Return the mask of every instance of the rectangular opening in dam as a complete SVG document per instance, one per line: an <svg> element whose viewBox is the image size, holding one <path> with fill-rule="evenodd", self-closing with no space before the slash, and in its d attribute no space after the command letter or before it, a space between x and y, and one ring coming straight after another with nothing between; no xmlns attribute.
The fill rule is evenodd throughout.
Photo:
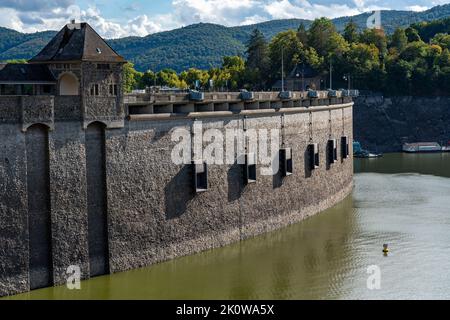
<svg viewBox="0 0 450 320"><path fill-rule="evenodd" d="M193 161L192 163L193 171L194 189L195 193L202 193L207 191L208 189L208 168L206 163L202 161Z"/></svg>
<svg viewBox="0 0 450 320"><path fill-rule="evenodd" d="M345 136L341 137L341 150L342 158L344 159L348 159L350 155L349 146L349 140L348 136Z"/></svg>
<svg viewBox="0 0 450 320"><path fill-rule="evenodd" d="M309 156L309 164L310 170L314 170L319 168L320 166L319 143L315 143L314 144L310 144L308 147L309 151L308 150Z"/></svg>
<svg viewBox="0 0 450 320"><path fill-rule="evenodd" d="M256 183L257 179L257 170L256 159L256 155L255 153L245 154L244 174L244 184L246 185L254 183Z"/></svg>
<svg viewBox="0 0 450 320"><path fill-rule="evenodd" d="M335 139L330 139L328 142L328 161L330 164L337 163L338 159L337 142L337 140Z"/></svg>
<svg viewBox="0 0 450 320"><path fill-rule="evenodd" d="M50 192L48 133L48 129L42 125L35 125L27 129L26 138L27 166L28 221L29 235L29 258L30 290L46 287L53 285L53 270L52 257L51 234Z"/></svg>
<svg viewBox="0 0 450 320"><path fill-rule="evenodd" d="M89 126L86 131L86 164L87 186L88 220L88 233L89 251L90 273L91 277L103 275L109 273L108 237L106 186L105 159L105 137L103 124L95 123Z"/></svg>
<svg viewBox="0 0 450 320"><path fill-rule="evenodd" d="M283 148L285 149L280 149L280 167L283 178L289 176L293 174L293 166L292 149L290 148Z"/></svg>

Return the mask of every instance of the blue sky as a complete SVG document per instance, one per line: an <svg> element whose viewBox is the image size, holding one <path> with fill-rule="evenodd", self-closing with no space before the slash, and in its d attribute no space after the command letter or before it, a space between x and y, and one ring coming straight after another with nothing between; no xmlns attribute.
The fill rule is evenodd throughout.
<svg viewBox="0 0 450 320"><path fill-rule="evenodd" d="M103 37L114 38L132 35L144 36L153 33L176 28L200 22L208 22L221 24L229 26L251 24L274 19L295 18L312 19L323 16L331 18L354 15L364 12L380 9L389 9L422 11L437 5L450 3L450 0L399 0L395 1L381 0L145 0L5 0L0 0L0 26L11 28L23 32L33 32L47 30L58 30L72 18L89 22Z"/></svg>

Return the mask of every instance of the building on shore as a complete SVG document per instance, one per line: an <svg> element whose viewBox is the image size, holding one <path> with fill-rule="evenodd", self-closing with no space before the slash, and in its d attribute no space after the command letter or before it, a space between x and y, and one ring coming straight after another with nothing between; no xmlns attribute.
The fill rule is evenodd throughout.
<svg viewBox="0 0 450 320"><path fill-rule="evenodd" d="M323 89L324 83L324 78L313 67L306 63L302 63L295 66L284 80L284 89L283 86L283 80L278 80L272 87L272 91L306 91L310 89L313 90L319 90Z"/></svg>

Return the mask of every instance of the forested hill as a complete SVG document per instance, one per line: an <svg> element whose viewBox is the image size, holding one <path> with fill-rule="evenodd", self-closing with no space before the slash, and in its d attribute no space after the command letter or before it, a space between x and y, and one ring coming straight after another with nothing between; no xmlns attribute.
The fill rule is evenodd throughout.
<svg viewBox="0 0 450 320"><path fill-rule="evenodd" d="M303 22L307 28L312 21L296 19L275 20L254 25L235 27L227 27L211 24L197 24L175 30L153 34L145 37L130 37L108 41L114 48L127 59L135 64L138 70L172 68L178 72L193 67L207 69L221 64L223 56L238 55L244 55L246 43L252 30L257 28L269 38L282 31L290 29L295 29ZM28 59L37 53L55 35L54 31L41 32L32 34L24 34L8 29L0 27L0 60L19 59ZM438 6L423 12L401 11L382 11L382 23L387 33L391 33L398 27L405 27L415 23L450 17L450 5ZM342 31L346 23L351 19L356 22L360 29L365 28L367 19L371 13L367 13L351 17L343 17L332 20L339 31Z"/></svg>

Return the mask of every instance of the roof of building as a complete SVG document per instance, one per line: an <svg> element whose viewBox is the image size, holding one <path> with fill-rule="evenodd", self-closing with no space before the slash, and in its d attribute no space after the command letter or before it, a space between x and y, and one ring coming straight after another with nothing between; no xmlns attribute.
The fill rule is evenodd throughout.
<svg viewBox="0 0 450 320"><path fill-rule="evenodd" d="M313 67L312 68L309 64L303 63L305 64L300 64L296 65L290 73L288 77L289 78L314 78L320 75L319 74Z"/></svg>
<svg viewBox="0 0 450 320"><path fill-rule="evenodd" d="M4 66L4 68L0 69L0 83L37 83L56 82L56 81L53 75L50 71L47 66L43 65L25 64L8 64Z"/></svg>
<svg viewBox="0 0 450 320"><path fill-rule="evenodd" d="M115 52L106 42L102 37L98 35L92 27L86 23L72 23L65 26L47 45L43 50L29 61L30 63L43 62L58 62L81 61L104 62L126 62L124 58Z"/></svg>

